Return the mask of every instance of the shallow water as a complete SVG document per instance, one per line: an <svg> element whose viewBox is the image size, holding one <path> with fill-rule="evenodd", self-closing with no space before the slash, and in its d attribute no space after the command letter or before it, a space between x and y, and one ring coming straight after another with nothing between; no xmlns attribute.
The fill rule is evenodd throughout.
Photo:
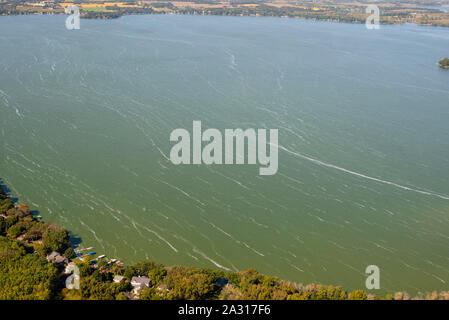
<svg viewBox="0 0 449 320"><path fill-rule="evenodd" d="M449 29L413 26L381 26L381 30L367 30L365 26L273 18L154 15L125 17L111 21L81 20L81 30L65 30L65 16L0 17L0 122L1 150L0 175L16 197L39 211L46 221L58 222L82 238L81 247L93 246L98 253L130 262L148 258L168 265L181 264L237 270L254 267L262 272L298 282L343 285L346 289L364 288L366 266L374 264L380 267L382 291L405 290L412 292L449 289L449 72L439 69L436 62L449 54ZM258 165L210 166L203 165L175 166L168 161L170 132L177 127L191 130L193 120L201 120L204 128L279 128L279 172L273 176L258 176Z"/></svg>

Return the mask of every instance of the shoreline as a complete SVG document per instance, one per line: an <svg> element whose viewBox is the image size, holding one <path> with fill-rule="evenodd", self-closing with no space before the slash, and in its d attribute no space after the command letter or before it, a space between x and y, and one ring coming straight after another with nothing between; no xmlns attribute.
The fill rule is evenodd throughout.
<svg viewBox="0 0 449 320"><path fill-rule="evenodd" d="M60 3L56 2L51 5L39 7L35 5L23 6L14 6L9 2L0 3L0 16L39 15L68 15L64 12L68 6L74 5L80 8L80 19L106 20L115 19L131 15L161 15L165 14L188 15L228 16L295 18L317 21L324 21L336 23L363 24L370 15L364 11L370 3L358 3L349 5L345 3L329 4L325 2L312 4L299 2L294 4L288 2L277 5L273 2L260 2L256 1L250 5L240 4L233 4L226 2L217 2L212 5L207 2L175 2L171 1L156 3L152 1L143 1L136 5L116 5L123 2L92 2L89 0L78 3ZM438 7L432 8L419 7L419 1L415 6L405 5L398 6L394 3L378 3L380 10L380 25L401 25L409 23L424 26L440 27L445 28L449 27L449 11L439 11ZM115 7L110 5L116 3Z"/></svg>
<svg viewBox="0 0 449 320"><path fill-rule="evenodd" d="M159 16L163 15L182 16L202 16L225 17L241 17L264 18L287 19L293 19L305 21L310 21L317 22L354 25L364 25L366 22L348 22L336 20L328 20L311 18L299 17L292 17L270 16L248 15L218 15L206 14L202 15L196 14L188 14L176 13L172 14L156 13L144 13L140 14L125 14L117 17L109 18L102 18L80 17L81 20L98 20L102 21L111 20L117 20L124 17L137 16ZM441 25L424 25L411 22L404 22L402 23L380 23L379 26L399 26L412 25L418 27L428 28L428 27L441 29L446 30L449 28L449 26ZM4 15L0 14L0 19L3 17L10 17L33 16L69 16L64 13L23 13L21 14L16 14Z"/></svg>
<svg viewBox="0 0 449 320"><path fill-rule="evenodd" d="M25 299L60 300L248 300L427 300L449 300L449 291L422 293L413 298L406 292L395 292L381 297L361 289L349 292L338 286L313 283L305 285L282 280L277 277L262 274L253 268L237 272L214 269L182 266L165 266L146 259L127 266L119 259L108 259L104 254L93 258L95 254L92 247L75 250L73 243L68 243L70 232L57 224L43 222L37 211L32 211L27 205L19 203L18 199L11 198L9 190L0 179L0 299L9 300ZM74 268L78 268L81 276L78 290L67 289L67 280ZM20 289L25 282L29 289L25 292ZM17 280L21 285L16 285Z"/></svg>

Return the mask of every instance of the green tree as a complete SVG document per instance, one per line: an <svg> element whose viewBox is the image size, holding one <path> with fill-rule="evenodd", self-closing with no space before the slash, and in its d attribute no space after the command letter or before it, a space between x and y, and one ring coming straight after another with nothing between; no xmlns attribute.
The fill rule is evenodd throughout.
<svg viewBox="0 0 449 320"><path fill-rule="evenodd" d="M116 300L128 300L128 299L124 293L125 292L121 292L116 295Z"/></svg>
<svg viewBox="0 0 449 320"><path fill-rule="evenodd" d="M129 280L134 276L141 276L148 275L151 270L163 267L163 265L155 263L151 261L139 261L132 265L127 267L124 273L124 276Z"/></svg>
<svg viewBox="0 0 449 320"><path fill-rule="evenodd" d="M76 254L73 248L71 247L68 248L64 251L63 256L69 259L71 259L75 258Z"/></svg>
<svg viewBox="0 0 449 320"><path fill-rule="evenodd" d="M24 238L25 240L34 241L42 239L43 234L48 230L48 225L37 222L34 222L31 227L26 233Z"/></svg>
<svg viewBox="0 0 449 320"><path fill-rule="evenodd" d="M153 284L155 286L156 286L163 280L167 273L167 272L164 267L158 267L153 269L149 272L148 276Z"/></svg>
<svg viewBox="0 0 449 320"><path fill-rule="evenodd" d="M445 69L449 69L449 58L445 58L439 61L439 63L440 67Z"/></svg>
<svg viewBox="0 0 449 320"><path fill-rule="evenodd" d="M66 229L62 228L54 231L50 229L43 234L43 243L44 249L47 253L52 251L56 251L62 253L66 251L71 245L69 239L69 235Z"/></svg>
<svg viewBox="0 0 449 320"><path fill-rule="evenodd" d="M367 298L367 293L365 291L361 290L356 290L348 294L348 300L366 300Z"/></svg>
<svg viewBox="0 0 449 320"><path fill-rule="evenodd" d="M25 248L18 242L14 240L5 238L0 238L0 299L13 300L20 300L37 299L41 300L54 298L56 291L56 286L59 274L58 270L44 258L34 254L27 254Z"/></svg>
<svg viewBox="0 0 449 320"><path fill-rule="evenodd" d="M0 200L0 213L5 213L9 210L14 207L12 200L8 199L3 199L5 200Z"/></svg>
<svg viewBox="0 0 449 320"><path fill-rule="evenodd" d="M8 236L12 238L16 238L22 234L25 230L25 229L22 225L18 224L15 224L9 228L7 232Z"/></svg>
<svg viewBox="0 0 449 320"><path fill-rule="evenodd" d="M167 299L164 292L163 291L159 291L157 288L153 287L149 288L145 288L140 290L139 293L139 299L142 300L163 300Z"/></svg>

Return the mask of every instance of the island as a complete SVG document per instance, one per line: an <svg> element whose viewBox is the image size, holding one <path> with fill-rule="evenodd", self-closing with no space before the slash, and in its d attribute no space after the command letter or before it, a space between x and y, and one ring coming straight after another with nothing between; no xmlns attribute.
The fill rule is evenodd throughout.
<svg viewBox="0 0 449 320"><path fill-rule="evenodd" d="M439 61L439 64L440 68L445 69L449 69L449 58L443 58L443 59Z"/></svg>

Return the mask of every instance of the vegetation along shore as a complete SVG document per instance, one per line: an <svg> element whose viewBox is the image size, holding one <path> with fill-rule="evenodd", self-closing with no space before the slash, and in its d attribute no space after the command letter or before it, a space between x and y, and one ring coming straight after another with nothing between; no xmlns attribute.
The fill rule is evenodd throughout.
<svg viewBox="0 0 449 320"><path fill-rule="evenodd" d="M80 7L80 14L82 18L102 19L109 19L118 18L125 15L140 14L182 14L205 15L244 16L264 16L279 17L302 18L328 21L354 23L364 23L369 15L366 11L367 6L375 4L380 8L380 24L393 24L414 23L420 25L449 27L449 12L444 9L449 2L436 3L423 0L400 2L390 0L370 1L365 0L352 2L328 0L309 1L303 0L298 1L286 0L277 1L269 0L241 0L219 1L210 0L166 1L121 1L81 0L69 1L47 0L0 0L0 15L45 14L64 14L67 7L74 5Z"/></svg>
<svg viewBox="0 0 449 320"><path fill-rule="evenodd" d="M443 59L439 61L439 66L443 69L449 69L449 58L443 58Z"/></svg>
<svg viewBox="0 0 449 320"><path fill-rule="evenodd" d="M0 182L0 300L34 299L47 300L138 300L207 300L212 299L231 300L238 299L261 300L375 300L379 299L398 300L420 299L441 300L449 300L449 291L426 293L411 298L406 292L397 292L381 297L359 290L348 292L342 288L330 285L314 284L305 285L281 280L276 277L261 274L255 268L237 272L232 272L184 266L166 266L150 261L141 261L128 266L118 259L109 259L103 255L95 257L95 253L74 248L70 240L70 233L60 225L41 221L41 217L27 206L11 199L7 187ZM80 288L68 290L65 284L73 265L80 269Z"/></svg>

